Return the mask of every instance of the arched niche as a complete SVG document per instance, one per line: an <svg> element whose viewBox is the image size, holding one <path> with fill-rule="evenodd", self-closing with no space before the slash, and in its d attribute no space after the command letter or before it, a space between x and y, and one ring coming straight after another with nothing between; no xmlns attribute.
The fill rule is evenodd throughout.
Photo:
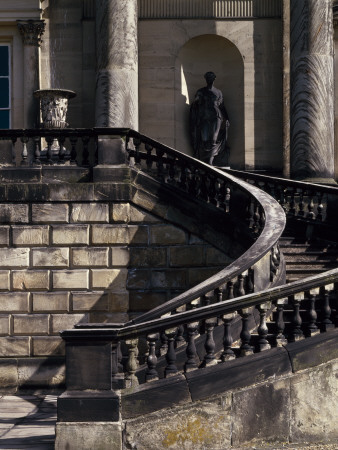
<svg viewBox="0 0 338 450"><path fill-rule="evenodd" d="M223 92L224 101L230 120L230 125L228 141L230 148L230 154L229 163L232 168L244 168L244 66L242 57L236 46L226 38L216 35L207 34L192 38L180 50L175 63L175 148L185 153L192 155L193 151L191 146L189 134L189 117L190 105L198 89L205 85L204 74L208 71L213 71L216 75L215 86Z"/></svg>

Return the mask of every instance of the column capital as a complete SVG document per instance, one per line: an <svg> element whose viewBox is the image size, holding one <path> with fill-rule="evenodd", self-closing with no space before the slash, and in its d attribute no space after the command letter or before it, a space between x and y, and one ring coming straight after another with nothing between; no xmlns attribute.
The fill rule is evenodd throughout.
<svg viewBox="0 0 338 450"><path fill-rule="evenodd" d="M45 25L46 25L44 20L17 20L17 25L20 32L22 36L23 42L26 45L36 46L39 47L42 41L41 37L45 30Z"/></svg>

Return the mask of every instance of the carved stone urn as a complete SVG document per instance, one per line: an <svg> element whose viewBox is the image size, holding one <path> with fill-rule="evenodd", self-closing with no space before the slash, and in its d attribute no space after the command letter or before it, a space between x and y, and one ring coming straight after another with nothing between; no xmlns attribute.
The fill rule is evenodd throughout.
<svg viewBox="0 0 338 450"><path fill-rule="evenodd" d="M76 96L76 94L74 91L63 89L44 89L42 90L38 90L34 92L35 97L40 98L40 107L42 119L42 123L40 124L42 128L64 128L68 126L68 123L66 122L66 118L68 107L68 100Z"/></svg>
<svg viewBox="0 0 338 450"><path fill-rule="evenodd" d="M76 96L74 91L63 89L44 89L42 90L38 90L34 92L34 96L40 99L40 108L42 121L40 124L40 128L61 129L68 127L68 123L66 121L68 106L68 100ZM60 148L59 141L55 138L50 148L50 153L48 157L48 146L41 150L40 157L41 160L57 160L59 155L60 151L64 152L67 150L63 147Z"/></svg>

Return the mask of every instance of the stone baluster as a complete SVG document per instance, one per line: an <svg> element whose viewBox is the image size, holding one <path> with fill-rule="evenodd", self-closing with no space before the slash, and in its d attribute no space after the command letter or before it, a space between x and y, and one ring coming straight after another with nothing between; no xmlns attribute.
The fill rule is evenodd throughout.
<svg viewBox="0 0 338 450"><path fill-rule="evenodd" d="M300 315L300 309L301 301L304 300L304 294L302 291L301 293L295 294L290 298L290 303L292 304L293 308L293 314L291 322L292 328L290 335L290 341L294 342L303 339L304 337L301 327L302 325L302 319Z"/></svg>
<svg viewBox="0 0 338 450"><path fill-rule="evenodd" d="M307 218L311 220L313 220L315 219L314 206L314 193L315 192L311 191L308 193L309 199L308 204L307 208L308 208Z"/></svg>
<svg viewBox="0 0 338 450"><path fill-rule="evenodd" d="M157 342L159 338L159 334L157 333L153 333L155 334L148 334L147 339L149 347L149 353L147 359L147 365L148 367L146 371L146 382L147 382L159 379L158 373L156 369L157 364L156 347L156 342Z"/></svg>
<svg viewBox="0 0 338 450"><path fill-rule="evenodd" d="M197 368L198 368L198 361L199 361L196 349L195 343L195 339L197 335L197 331L199 326L199 322L193 322L187 324L188 342L187 349L186 347L187 360L184 368L185 372L188 372Z"/></svg>
<svg viewBox="0 0 338 450"><path fill-rule="evenodd" d="M89 166L89 159L88 161L89 155L89 151L88 149L90 138L89 136L82 136L83 149L82 156L82 166L86 167Z"/></svg>
<svg viewBox="0 0 338 450"><path fill-rule="evenodd" d="M230 187L226 187L225 192L225 212L228 213L230 212L230 203L231 195L231 191Z"/></svg>
<svg viewBox="0 0 338 450"><path fill-rule="evenodd" d="M239 313L242 318L242 329L240 335L241 340L240 355L243 356L247 356L253 354L253 349L250 344L251 338L251 334L249 328L249 320L252 314L252 309L250 308L246 308L239 311Z"/></svg>
<svg viewBox="0 0 338 450"><path fill-rule="evenodd" d="M318 192L317 194L318 198L317 213L317 215L316 220L321 221L323 220L323 212L324 208L323 203L323 196L321 192Z"/></svg>
<svg viewBox="0 0 338 450"><path fill-rule="evenodd" d="M64 163L66 151L65 147L63 145L65 141L65 136L59 136L57 140L58 140L59 148L58 159L60 160L57 162L61 163Z"/></svg>
<svg viewBox="0 0 338 450"><path fill-rule="evenodd" d="M52 147L54 140L55 139L51 136L46 136L47 148L47 155L46 153L47 159L46 163L51 165L53 164L52 155Z"/></svg>
<svg viewBox="0 0 338 450"><path fill-rule="evenodd" d="M126 364L126 368L127 372L125 378L125 387L128 388L139 385L138 379L135 373L138 367L138 362L137 358L138 354L138 339L127 339L125 342L128 348L128 359Z"/></svg>
<svg viewBox="0 0 338 450"><path fill-rule="evenodd" d="M306 334L310 337L314 336L317 334L319 334L319 330L316 324L317 320L317 314L316 310L315 305L316 300L319 293L319 288L316 288L309 291L309 302L308 321L308 325Z"/></svg>
<svg viewBox="0 0 338 450"><path fill-rule="evenodd" d="M297 214L296 213L296 210L295 205L296 207L295 198L295 190L294 188L290 188L289 193L290 194L288 194L290 198L289 203L289 207L288 214L293 215Z"/></svg>
<svg viewBox="0 0 338 450"><path fill-rule="evenodd" d="M287 340L284 335L285 326L284 317L284 305L288 302L288 298L282 298L277 300L277 308L276 329L276 334L275 338L277 347L281 347L287 344Z"/></svg>
<svg viewBox="0 0 338 450"><path fill-rule="evenodd" d="M160 149L156 149L157 163L157 174L159 178L163 181L165 181L165 173L163 160L164 150Z"/></svg>
<svg viewBox="0 0 338 450"><path fill-rule="evenodd" d="M141 140L137 138L135 138L134 137L133 142L135 149L134 163L137 168L140 168L141 166L141 157L140 152Z"/></svg>
<svg viewBox="0 0 338 450"><path fill-rule="evenodd" d="M71 136L70 139L71 146L70 157L70 163L71 165L75 165L76 164L76 160L77 154L76 147L78 138L75 136Z"/></svg>
<svg viewBox="0 0 338 450"><path fill-rule="evenodd" d="M244 296L245 294L244 284L245 278L245 273L238 275L237 295L238 296Z"/></svg>
<svg viewBox="0 0 338 450"><path fill-rule="evenodd" d="M152 154L153 146L149 144L146 143L145 145L146 153L147 151L146 162L147 169L150 173L151 172L153 163Z"/></svg>
<svg viewBox="0 0 338 450"><path fill-rule="evenodd" d="M246 279L246 292L249 294L254 292L254 284L253 279L254 281L254 269L250 269L252 268L248 269L248 273Z"/></svg>
<svg viewBox="0 0 338 450"><path fill-rule="evenodd" d="M168 339L168 349L166 355L167 367L166 365L165 372L165 377L167 378L176 374L178 371L176 364L175 340L177 330L176 328L173 328L165 330L165 333Z"/></svg>
<svg viewBox="0 0 338 450"><path fill-rule="evenodd" d="M212 177L210 180L209 189L209 202L214 205L217 205L217 198L216 183L216 179Z"/></svg>
<svg viewBox="0 0 338 450"><path fill-rule="evenodd" d="M34 148L35 146L34 155L34 165L41 165L40 156L41 152L40 151L40 138L39 136L35 136L34 139Z"/></svg>
<svg viewBox="0 0 338 450"><path fill-rule="evenodd" d="M175 348L177 348L183 345L185 345L186 341L185 342L184 334L185 328L183 324L182 324L177 327L177 334L175 340ZM186 306L185 305L181 305L183 306L178 307L175 312L177 313L182 312L186 310Z"/></svg>
<svg viewBox="0 0 338 450"><path fill-rule="evenodd" d="M255 201L253 221L254 221L253 225L253 229L254 233L258 233L260 231L261 227L260 222L261 218L260 209L258 202Z"/></svg>
<svg viewBox="0 0 338 450"><path fill-rule="evenodd" d="M187 173L186 175L187 168L184 162L180 162L180 172L179 187L184 190L187 190Z"/></svg>
<svg viewBox="0 0 338 450"><path fill-rule="evenodd" d="M334 283L334 289L332 293L333 301L334 319L334 323L337 328L338 326L338 283Z"/></svg>
<svg viewBox="0 0 338 450"><path fill-rule="evenodd" d="M268 333L268 328L266 322L266 317L268 309L270 309L272 303L268 302L263 304L257 305L257 309L258 309L260 316L260 322L257 330L259 338L258 341L258 347L259 351L263 351L272 348L267 339Z"/></svg>
<svg viewBox="0 0 338 450"><path fill-rule="evenodd" d="M232 313L224 315L222 317L224 324L224 333L223 344L224 348L223 352L221 356L221 361L223 362L237 358L236 357L234 352L232 349L233 340L231 332L231 324L235 316L235 313Z"/></svg>
<svg viewBox="0 0 338 450"><path fill-rule="evenodd" d="M202 177L200 180L199 197L207 202L209 202L208 182L209 181L208 177Z"/></svg>
<svg viewBox="0 0 338 450"><path fill-rule="evenodd" d="M15 145L17 141L17 138L16 137L12 137L11 139L12 143L12 165L16 166L16 154Z"/></svg>
<svg viewBox="0 0 338 450"><path fill-rule="evenodd" d="M175 177L176 173L175 166L175 157L170 155L171 154L167 154L167 169L169 177L167 182L172 185L174 185L176 182Z"/></svg>
<svg viewBox="0 0 338 450"><path fill-rule="evenodd" d="M234 284L232 280L230 280L227 284L227 299L233 299L234 297Z"/></svg>
<svg viewBox="0 0 338 450"><path fill-rule="evenodd" d="M206 332L205 349L206 353L204 357L203 366L204 367L206 367L212 365L217 364L217 360L215 358L215 344L213 336L213 332L215 327L217 323L217 318L213 318L209 319L205 319L204 324Z"/></svg>
<svg viewBox="0 0 338 450"><path fill-rule="evenodd" d="M322 306L321 313L322 317L321 324L321 331L325 332L329 330L330 329L334 328L334 324L331 320L331 315L330 298L330 294L333 289L334 289L334 284L329 284L331 285L327 285L320 288L320 292L322 300Z"/></svg>
<svg viewBox="0 0 338 450"><path fill-rule="evenodd" d="M303 190L301 189L297 189L299 196L298 208L299 208L298 212L298 216L304 217L304 209L303 194Z"/></svg>
<svg viewBox="0 0 338 450"><path fill-rule="evenodd" d="M287 209L287 201L286 197L285 190L284 186L280 185L279 187L278 185L278 201L280 205L283 209L285 212Z"/></svg>
<svg viewBox="0 0 338 450"><path fill-rule="evenodd" d="M28 165L28 155L27 144L29 140L29 138L25 136L22 136L20 139L22 143L22 148L21 159L22 157L21 164L23 166Z"/></svg>
<svg viewBox="0 0 338 450"><path fill-rule="evenodd" d="M160 334L161 345L160 348L160 354L161 356L166 355L166 354L168 350L168 338L164 330Z"/></svg>

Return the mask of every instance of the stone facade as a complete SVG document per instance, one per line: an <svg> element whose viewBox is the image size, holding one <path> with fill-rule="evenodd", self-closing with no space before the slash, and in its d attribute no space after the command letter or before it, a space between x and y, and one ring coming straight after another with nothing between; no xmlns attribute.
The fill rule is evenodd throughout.
<svg viewBox="0 0 338 450"><path fill-rule="evenodd" d="M47 385L62 383L64 345L58 333L64 329L73 328L75 324L93 322L123 322L164 302L222 269L233 259L187 230L128 201L69 201L76 193L69 187L66 201L47 202L0 203L0 368L10 364L19 373L17 358L24 358L20 364L25 364L25 371L21 378L3 375L2 389L15 389L18 384ZM158 211L167 212L169 207L162 203ZM33 373L26 367L34 368Z"/></svg>

